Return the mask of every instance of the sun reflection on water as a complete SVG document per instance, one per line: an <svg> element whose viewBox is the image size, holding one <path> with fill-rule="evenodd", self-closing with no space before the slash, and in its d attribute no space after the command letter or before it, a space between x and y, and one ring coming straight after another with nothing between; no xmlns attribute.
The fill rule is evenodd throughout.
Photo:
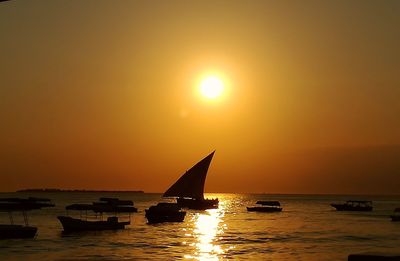
<svg viewBox="0 0 400 261"><path fill-rule="evenodd" d="M187 255L184 257L190 259L205 260L217 260L224 254L224 250L216 243L217 236L222 234L226 228L226 224L224 224L222 219L224 215L224 209L223 202L220 202L218 209L210 209L205 211L201 213L197 213L193 216L194 226L193 234L196 240L196 241L193 245L195 248L195 252L191 255Z"/></svg>

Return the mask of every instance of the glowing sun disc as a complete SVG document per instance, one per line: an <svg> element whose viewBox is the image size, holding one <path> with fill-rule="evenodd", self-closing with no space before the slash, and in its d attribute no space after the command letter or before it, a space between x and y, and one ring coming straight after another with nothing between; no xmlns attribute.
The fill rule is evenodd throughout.
<svg viewBox="0 0 400 261"><path fill-rule="evenodd" d="M210 76L201 81L200 88L201 95L209 99L215 99L222 95L224 87L223 82L218 78L214 76Z"/></svg>

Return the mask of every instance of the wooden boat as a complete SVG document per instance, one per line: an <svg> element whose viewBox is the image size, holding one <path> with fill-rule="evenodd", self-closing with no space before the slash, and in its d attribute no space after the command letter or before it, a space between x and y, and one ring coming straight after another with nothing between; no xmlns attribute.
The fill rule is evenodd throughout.
<svg viewBox="0 0 400 261"><path fill-rule="evenodd" d="M0 212L8 212L11 224L0 224L0 239L5 239L28 238L33 238L37 233L37 227L31 226L29 224L27 212L32 210L39 209L46 207L52 207L54 206L49 199L37 198L30 197L28 198L0 198ZM22 212L24 220L25 225L20 225L14 224L13 212Z"/></svg>
<svg viewBox="0 0 400 261"><path fill-rule="evenodd" d="M130 225L130 221L120 222L116 216L108 217L106 221L100 220L92 221L74 218L67 216L59 216L58 218L62 225L65 232L88 231L114 230L120 229L124 229L126 225Z"/></svg>
<svg viewBox="0 0 400 261"><path fill-rule="evenodd" d="M52 200L45 198L29 197L27 198L0 198L0 210L7 211L8 209L21 210L26 210L24 211L39 209L47 207L52 207L56 206L50 201Z"/></svg>
<svg viewBox="0 0 400 261"><path fill-rule="evenodd" d="M185 217L186 213L185 211L181 211L181 207L176 203L159 203L155 206L152 206L148 209L145 210L145 216L147 219L149 224L168 222L183 222Z"/></svg>
<svg viewBox="0 0 400 261"><path fill-rule="evenodd" d="M177 198L177 204L179 204L182 208L186 208L200 210L213 209L217 209L219 204L219 200L217 199L201 199L183 198Z"/></svg>
<svg viewBox="0 0 400 261"><path fill-rule="evenodd" d="M219 200L217 199L204 199L204 187L207 174L211 161L215 152L214 151L196 164L182 175L163 195L163 197L172 197L177 198L177 202L180 207L185 208L201 210L216 208L218 208Z"/></svg>
<svg viewBox="0 0 400 261"><path fill-rule="evenodd" d="M7 239L28 238L34 238L37 233L37 227L30 226L26 225L13 225L15 224L5 225L1 224L0 227L0 239Z"/></svg>
<svg viewBox="0 0 400 261"><path fill-rule="evenodd" d="M255 203L262 206L248 207L247 206L247 210L251 212L281 212L282 210L280 202L276 201L258 201Z"/></svg>
<svg viewBox="0 0 400 261"><path fill-rule="evenodd" d="M336 210L341 211L371 211L373 210L372 201L367 201L353 200L349 200L342 204L331 204L332 207L336 208Z"/></svg>
<svg viewBox="0 0 400 261"><path fill-rule="evenodd" d="M400 260L400 253L378 253L368 252L370 253L351 254L349 255L347 260L350 261L396 261Z"/></svg>
<svg viewBox="0 0 400 261"><path fill-rule="evenodd" d="M400 208L396 208L394 211L394 213L395 214L391 215L392 222L393 221L395 222L400 221Z"/></svg>
<svg viewBox="0 0 400 261"><path fill-rule="evenodd" d="M131 213L137 212L137 209L133 205L132 201L121 200L114 198L100 198L100 202L94 202L91 204L74 204L66 206L67 216L57 216L62 225L65 232L90 231L112 230L123 229L131 223ZM80 218L74 218L68 215L69 210L80 211ZM120 221L118 216L115 216L119 213L128 213L128 220ZM106 220L103 220L103 213L113 213L113 216L108 216ZM88 211L96 213L93 221L88 215ZM85 213L84 217L82 214L83 210Z"/></svg>

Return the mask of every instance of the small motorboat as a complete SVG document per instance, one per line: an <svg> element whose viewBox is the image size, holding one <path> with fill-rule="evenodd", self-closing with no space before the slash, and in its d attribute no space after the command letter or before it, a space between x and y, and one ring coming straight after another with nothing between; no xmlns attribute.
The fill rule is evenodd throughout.
<svg viewBox="0 0 400 261"><path fill-rule="evenodd" d="M349 255L347 260L350 261L393 261L400 260L400 253L390 253L380 252L382 253L376 252L377 253L371 252L366 252L368 253L351 254Z"/></svg>
<svg viewBox="0 0 400 261"><path fill-rule="evenodd" d="M111 230L123 229L131 223L131 213L137 212L137 208L133 207L133 202L128 200L120 200L116 198L100 198L100 202L94 202L91 204L74 204L66 206L67 216L57 216L62 225L65 232L92 231ZM80 218L75 218L68 215L69 210L80 211ZM117 215L120 213L127 213L128 215L124 221L120 221ZM104 214L109 214L111 213L114 215L108 216L104 221ZM95 213L95 217L89 215L87 211ZM83 216L83 210L85 214Z"/></svg>
<svg viewBox="0 0 400 261"><path fill-rule="evenodd" d="M262 206L248 207L247 206L247 210L251 212L281 212L282 210L281 205L279 201L257 201L256 204Z"/></svg>
<svg viewBox="0 0 400 261"><path fill-rule="evenodd" d="M397 222L395 221L400 221L400 208L396 208L394 211L394 214L392 215L391 216L392 221Z"/></svg>
<svg viewBox="0 0 400 261"><path fill-rule="evenodd" d="M0 198L0 212L8 212L11 224L0 224L0 239L6 239L29 238L33 238L37 233L38 227L30 226L29 224L27 211L40 209L46 207L54 207L54 204L51 203L49 199L29 197L30 198ZM25 225L20 225L14 224L13 212L22 212L24 220Z"/></svg>
<svg viewBox="0 0 400 261"><path fill-rule="evenodd" d="M372 201L351 200L350 200L349 200L342 204L331 204L331 206L335 208L338 211L371 211L373 210Z"/></svg>
<svg viewBox="0 0 400 261"><path fill-rule="evenodd" d="M13 224L7 225L1 224L0 227L0 239L8 239L29 238L34 238L37 233L37 227L35 227L27 225L17 225Z"/></svg>
<svg viewBox="0 0 400 261"><path fill-rule="evenodd" d="M149 224L168 222L183 222L186 214L186 212L181 210L181 207L176 203L158 203L156 206L152 206L148 209L145 210L145 216L147 219Z"/></svg>

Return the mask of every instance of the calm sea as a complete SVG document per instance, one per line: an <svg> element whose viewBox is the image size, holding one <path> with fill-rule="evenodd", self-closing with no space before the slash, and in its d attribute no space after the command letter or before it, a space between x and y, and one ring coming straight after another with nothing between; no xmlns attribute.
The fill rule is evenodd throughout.
<svg viewBox="0 0 400 261"><path fill-rule="evenodd" d="M100 259L115 260L127 259L146 260L170 260L183 259L206 260L235 259L264 260L346 260L349 253L369 252L400 253L400 222L391 222L389 216L395 207L400 207L400 197L380 196L357 197L351 196L269 195L225 194L208 194L207 197L218 197L220 201L220 209L201 211L188 211L184 222L154 225L148 225L144 216L144 209L160 201L161 194L107 193L100 194L96 193L0 193L0 197L21 197L34 196L51 198L57 206L53 208L30 212L30 224L38 226L38 235L35 239L13 240L0 240L0 260L66 260L87 259L96 260ZM72 203L96 201L100 196L116 197L133 200L140 211L133 215L132 223L126 230L83 233L65 235L61 233L62 228L55 216L65 214L64 207ZM374 211L369 213L336 212L330 207L329 203L361 198L374 201ZM284 209L282 213L261 213L247 212L246 207L253 205L258 200L280 200ZM0 223L9 222L7 214L1 213ZM14 214L15 218L22 223L22 215Z"/></svg>

